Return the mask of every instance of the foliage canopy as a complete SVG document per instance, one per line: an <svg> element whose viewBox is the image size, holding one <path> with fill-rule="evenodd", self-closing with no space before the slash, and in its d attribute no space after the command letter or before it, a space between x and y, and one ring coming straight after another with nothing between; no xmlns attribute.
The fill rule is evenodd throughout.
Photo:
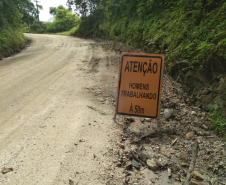
<svg viewBox="0 0 226 185"><path fill-rule="evenodd" d="M36 19L37 18L39 13L39 9L42 9L42 6L38 4L34 5L31 1L32 0L1 0L0 3L0 58L5 53L9 53L17 49L22 46L25 42L26 39L22 32L22 27L28 27L33 24Z"/></svg>
<svg viewBox="0 0 226 185"><path fill-rule="evenodd" d="M57 7L51 7L50 10L50 14L54 15L54 21L47 26L46 29L48 32L52 32L54 33L67 31L71 29L79 23L80 19L77 15L73 14L72 12L65 8L61 5Z"/></svg>

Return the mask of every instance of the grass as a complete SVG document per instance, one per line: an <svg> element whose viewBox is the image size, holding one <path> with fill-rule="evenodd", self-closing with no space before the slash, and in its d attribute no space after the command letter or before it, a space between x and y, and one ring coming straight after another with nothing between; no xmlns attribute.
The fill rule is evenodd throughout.
<svg viewBox="0 0 226 185"><path fill-rule="evenodd" d="M218 106L218 105L215 104L214 106L209 106L210 113L209 114L210 126L211 130L215 131L214 132L219 134L223 136L226 136L226 118L223 114L223 105Z"/></svg>
<svg viewBox="0 0 226 185"><path fill-rule="evenodd" d="M71 29L71 30L64 32L56 33L59 35L65 35L69 36L74 35L74 34L78 28L80 26L76 26Z"/></svg>
<svg viewBox="0 0 226 185"><path fill-rule="evenodd" d="M80 26L78 25L72 28L72 29L68 31L55 33L51 32L48 32L46 29L42 28L34 30L28 28L28 26L24 26L23 28L23 32L26 33L32 33L47 34L52 34L63 35L70 36L74 35L74 34L78 28Z"/></svg>

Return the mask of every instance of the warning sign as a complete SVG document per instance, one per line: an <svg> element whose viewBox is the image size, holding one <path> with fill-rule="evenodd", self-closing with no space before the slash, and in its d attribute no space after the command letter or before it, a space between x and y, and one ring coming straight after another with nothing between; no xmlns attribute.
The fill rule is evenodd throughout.
<svg viewBox="0 0 226 185"><path fill-rule="evenodd" d="M163 73L164 55L147 54L133 53L121 53L121 63L119 73L118 89L117 94L116 114L129 115L146 117L158 119L159 115L160 102L161 90L162 77Z"/></svg>

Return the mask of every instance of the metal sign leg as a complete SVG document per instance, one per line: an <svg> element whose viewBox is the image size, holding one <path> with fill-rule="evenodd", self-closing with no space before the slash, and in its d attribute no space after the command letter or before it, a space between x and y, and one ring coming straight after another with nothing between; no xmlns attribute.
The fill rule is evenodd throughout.
<svg viewBox="0 0 226 185"><path fill-rule="evenodd" d="M159 129L160 125L160 119L158 119L157 122L157 126Z"/></svg>
<svg viewBox="0 0 226 185"><path fill-rule="evenodd" d="M117 123L116 118L116 113L114 117L114 122Z"/></svg>

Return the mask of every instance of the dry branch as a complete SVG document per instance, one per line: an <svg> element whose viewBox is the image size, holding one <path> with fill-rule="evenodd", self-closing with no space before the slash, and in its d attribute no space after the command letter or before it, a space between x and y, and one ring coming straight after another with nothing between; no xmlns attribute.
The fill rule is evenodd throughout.
<svg viewBox="0 0 226 185"><path fill-rule="evenodd" d="M191 174L194 170L195 164L197 158L198 150L198 143L196 140L195 143L193 147L192 157L191 162L189 168L189 170L187 174L187 178L184 184L185 185L189 185L189 182L191 178Z"/></svg>

